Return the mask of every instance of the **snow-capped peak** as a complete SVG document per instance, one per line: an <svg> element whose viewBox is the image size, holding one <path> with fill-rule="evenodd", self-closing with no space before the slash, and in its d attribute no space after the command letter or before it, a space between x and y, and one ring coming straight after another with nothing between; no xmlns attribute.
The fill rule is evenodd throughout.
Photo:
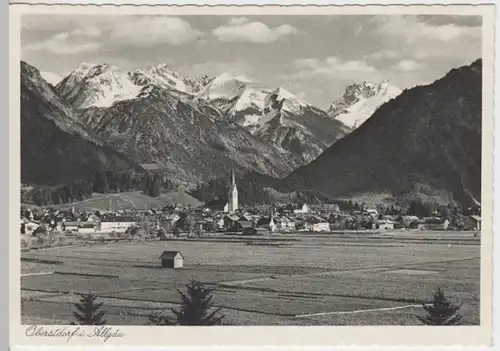
<svg viewBox="0 0 500 351"><path fill-rule="evenodd" d="M81 78L85 77L90 70L99 65L92 63L82 63L76 67L70 74L71 75L77 76Z"/></svg>
<svg viewBox="0 0 500 351"><path fill-rule="evenodd" d="M265 103L265 99L269 93L265 91L251 87L246 87L235 104L232 109L233 112L242 111L249 108L254 107L259 110L263 110Z"/></svg>
<svg viewBox="0 0 500 351"><path fill-rule="evenodd" d="M214 78L207 75L203 75L195 78L187 77L183 79L184 83L190 87L193 94L195 94L199 92L200 91L211 82Z"/></svg>
<svg viewBox="0 0 500 351"><path fill-rule="evenodd" d="M105 63L103 64L97 65L89 69L85 77L91 77L108 74L108 75L117 73L121 72L125 72L126 71L121 69L117 66L108 64L109 63Z"/></svg>
<svg viewBox="0 0 500 351"><path fill-rule="evenodd" d="M241 95L244 90L249 82L249 80L244 77L240 76L235 77L228 73L223 73L214 79L200 91L197 95L199 99L204 100L226 99L229 100Z"/></svg>
<svg viewBox="0 0 500 351"><path fill-rule="evenodd" d="M279 87L279 88L270 93L266 98L265 106L271 104L275 105L278 102L281 106L282 110L294 113L300 111L301 108L309 106L308 103L300 99L290 92L283 87Z"/></svg>
<svg viewBox="0 0 500 351"><path fill-rule="evenodd" d="M116 101L128 99L136 97L140 90L140 87L133 83L129 76L128 71L117 66L106 63L96 65L84 63L80 65L56 87L61 96L72 102L75 107L80 108L86 108L91 106L102 107L109 107Z"/></svg>
<svg viewBox="0 0 500 351"><path fill-rule="evenodd" d="M173 70L166 64L160 64L144 69L138 69L134 71L129 73L129 75L134 83L140 86L143 86L147 84L154 84L164 88L172 88L180 91L186 93L191 93L193 89L184 83L184 79L180 77L178 73Z"/></svg>
<svg viewBox="0 0 500 351"><path fill-rule="evenodd" d="M70 100L79 94L79 86L81 82L85 77L91 69L97 65L93 63L81 63L72 71L68 75L58 82L56 86L56 90L60 96L66 99Z"/></svg>
<svg viewBox="0 0 500 351"><path fill-rule="evenodd" d="M373 83L368 81L362 81L361 85L362 87L370 89L374 89L376 86L377 85Z"/></svg>
<svg viewBox="0 0 500 351"><path fill-rule="evenodd" d="M174 76L178 78L179 77L177 73L172 69L171 69L169 65L165 63L161 63L150 67L146 70L153 72L167 72Z"/></svg>
<svg viewBox="0 0 500 351"><path fill-rule="evenodd" d="M365 81L347 86L342 98L334 102L329 108L328 113L330 116L340 121L351 128L357 128L363 123L383 104L397 96L403 91L393 85L389 81L385 80L378 84Z"/></svg>
<svg viewBox="0 0 500 351"><path fill-rule="evenodd" d="M277 95L277 99L279 100L284 99L297 99L294 94L293 94L284 88L282 87L280 87L273 92L273 93Z"/></svg>
<svg viewBox="0 0 500 351"><path fill-rule="evenodd" d="M394 97L398 95L402 92L402 90L392 85L388 80L384 80L378 85L377 90L378 93L383 92L388 95L390 95Z"/></svg>
<svg viewBox="0 0 500 351"><path fill-rule="evenodd" d="M76 108L84 108L92 106L103 107L108 107L117 101L136 98L143 87L151 84L166 89L170 89L177 90L182 93L191 94L193 89L181 77L166 64L160 64L143 69L132 70L121 68L115 65L107 63L98 64L90 63L82 63L69 74L56 88L60 95L73 103Z"/></svg>
<svg viewBox="0 0 500 351"><path fill-rule="evenodd" d="M379 83L378 87L381 88L388 87L386 86L390 85L390 82L387 80L383 80L383 81Z"/></svg>

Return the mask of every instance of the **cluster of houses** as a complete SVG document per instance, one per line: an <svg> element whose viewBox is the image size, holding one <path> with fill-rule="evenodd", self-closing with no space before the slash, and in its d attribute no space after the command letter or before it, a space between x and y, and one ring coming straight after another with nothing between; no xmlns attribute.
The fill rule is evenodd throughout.
<svg viewBox="0 0 500 351"><path fill-rule="evenodd" d="M307 204L293 205L289 204L283 207L274 207L266 214L250 211L236 211L232 213L216 213L215 215L207 214L196 221L205 231L222 231L250 233L264 229L270 232L330 232L340 230L376 230L380 231L402 229L429 230L445 230L454 229L448 219L439 217L419 218L415 216L409 216L401 215L397 216L385 215L380 215L377 210L369 208L361 211L355 211L348 213L340 211L337 206L325 205L308 206ZM477 216L470 216L465 219L463 226L458 229L479 231L481 227L481 218Z"/></svg>
<svg viewBox="0 0 500 351"><path fill-rule="evenodd" d="M76 212L74 208L67 210L52 209L48 208L41 211L26 210L22 210L21 223L21 234L33 234L40 226L48 231L72 233L112 233L110 232L122 233L126 232L130 227L138 224L139 220L135 214L123 214L112 211L101 213L90 213L86 211L80 211Z"/></svg>
<svg viewBox="0 0 500 351"><path fill-rule="evenodd" d="M238 201L238 192L234 172L231 177L227 201L214 201L194 209L177 204L157 209L107 211L90 213L84 210L76 211L73 207L69 210L45 209L36 213L28 209L22 209L21 234L31 234L43 225L46 230L70 233L123 233L140 223L149 223L151 229L174 234L184 232L226 232L248 234L283 232L329 232L339 230L385 230L406 229L439 230L457 229L480 231L482 219L478 216L467 216L460 227L455 226L451 228L449 219L437 216L426 218L402 215L381 215L376 208L365 208L349 212L341 211L337 204L314 205L302 204L278 204L265 208L252 208L240 209Z"/></svg>
<svg viewBox="0 0 500 351"><path fill-rule="evenodd" d="M361 211L343 212L335 205L321 205L311 206L307 204L293 205L288 204L270 207L264 210L250 209L238 209L231 212L215 211L207 206L189 210L181 206L171 206L167 208L130 211L114 211L90 213L85 211L47 209L35 214L31 209L24 211L21 221L21 234L32 234L40 225L51 231L73 233L124 233L131 228L144 222L149 224L152 229L163 229L166 233L199 232L225 232L247 234L286 232L329 232L341 230L394 230L399 229L432 230L445 230L454 229L448 219L439 217L419 218L415 216L402 216L380 215L377 210L368 208ZM463 225L460 229L480 231L482 219L478 216L470 216L465 218Z"/></svg>
<svg viewBox="0 0 500 351"><path fill-rule="evenodd" d="M341 230L394 230L399 229L432 230L447 230L452 229L449 219L436 217L424 218L419 218L415 216L401 216L379 215L376 210L369 209L347 213L341 211L335 207L318 205L314 207L303 204L299 205L288 205L281 207L274 207L261 211L253 209L243 210L239 209L232 212L215 212L206 207L188 210L183 208L171 209L151 209L143 211L111 211L107 213L88 213L81 211L76 215L74 211L48 210L36 216L29 209L21 219L21 234L32 234L38 227L43 226L50 231L73 233L124 233L130 228L138 225L142 222L150 223L152 228L157 230L162 229L168 233L180 233L189 231L198 232L226 232L246 234L285 232L329 232ZM462 230L474 230L479 231L481 227L481 218L477 216L470 216L465 219Z"/></svg>

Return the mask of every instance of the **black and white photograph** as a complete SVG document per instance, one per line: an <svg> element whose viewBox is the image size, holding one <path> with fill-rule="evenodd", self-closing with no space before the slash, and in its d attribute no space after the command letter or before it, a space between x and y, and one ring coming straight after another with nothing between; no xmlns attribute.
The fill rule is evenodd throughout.
<svg viewBox="0 0 500 351"><path fill-rule="evenodd" d="M484 61L483 15L473 13L412 14L278 14L238 13L237 7L232 13L169 14L151 9L150 13L24 13L20 18L19 59L19 117L20 211L16 233L10 233L20 241L20 320L22 325L139 326L483 326L483 290L482 273L485 236L491 246L491 212L485 220L484 204L491 202L492 188L485 188L485 137L490 139L492 116L482 114L493 102L484 100L484 80L493 63Z"/></svg>

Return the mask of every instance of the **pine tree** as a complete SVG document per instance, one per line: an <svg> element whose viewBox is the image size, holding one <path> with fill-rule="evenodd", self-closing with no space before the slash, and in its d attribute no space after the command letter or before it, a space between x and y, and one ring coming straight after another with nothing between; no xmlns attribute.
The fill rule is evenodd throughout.
<svg viewBox="0 0 500 351"><path fill-rule="evenodd" d="M103 303L101 302L97 302L97 297L91 293L86 294L80 294L81 297L79 302L74 304L75 308L79 311L73 313L74 317L77 319L77 323L72 324L87 325L105 325L107 321L103 319L105 312L103 311L99 311Z"/></svg>
<svg viewBox="0 0 500 351"><path fill-rule="evenodd" d="M179 310L171 309L171 310L175 317L169 317L162 313L156 313L150 316L149 318L152 323L156 325L170 325L193 326L208 326L221 325L224 317L223 315L219 315L220 308L215 309L214 311L210 312L214 307L212 294L213 290L204 286L201 282L193 280L187 286L187 292L178 291L181 296L181 306Z"/></svg>
<svg viewBox="0 0 500 351"><path fill-rule="evenodd" d="M458 325L461 323L462 319L461 315L458 313L460 306L454 305L448 301L441 289L438 289L436 293L434 293L433 298L428 304L424 304L423 308L427 313L426 317L416 316L423 324L436 326L439 325Z"/></svg>

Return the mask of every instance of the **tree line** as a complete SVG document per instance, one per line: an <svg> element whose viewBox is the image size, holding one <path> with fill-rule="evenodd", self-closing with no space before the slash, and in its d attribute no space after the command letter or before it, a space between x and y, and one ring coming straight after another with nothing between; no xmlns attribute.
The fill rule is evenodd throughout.
<svg viewBox="0 0 500 351"><path fill-rule="evenodd" d="M239 200L240 203L251 206L256 205L269 205L276 202L270 194L264 188L280 189L279 184L280 180L264 175L253 172L249 172L236 179L237 183ZM214 178L200 185L189 194L203 202L208 202L215 199L227 199L230 182L230 178ZM318 192L308 190L304 191L295 192L293 196L295 202L304 202L309 204L336 203L332 198Z"/></svg>
<svg viewBox="0 0 500 351"><path fill-rule="evenodd" d="M237 183L239 202L247 205L266 204L270 204L271 202L268 195L263 186L254 180L244 177L246 178L238 178ZM229 178L216 178L200 185L189 194L203 202L208 202L215 199L227 199L230 182Z"/></svg>
<svg viewBox="0 0 500 351"><path fill-rule="evenodd" d="M21 201L24 203L32 203L39 206L54 205L79 201L89 198L94 193L102 193L119 192L139 190L152 197L158 197L163 191L167 191L174 188L173 183L158 173L152 172L137 173L129 171L123 171L119 172L111 171L94 173L91 179L83 179L56 186L34 186L28 190L24 189L21 193Z"/></svg>

